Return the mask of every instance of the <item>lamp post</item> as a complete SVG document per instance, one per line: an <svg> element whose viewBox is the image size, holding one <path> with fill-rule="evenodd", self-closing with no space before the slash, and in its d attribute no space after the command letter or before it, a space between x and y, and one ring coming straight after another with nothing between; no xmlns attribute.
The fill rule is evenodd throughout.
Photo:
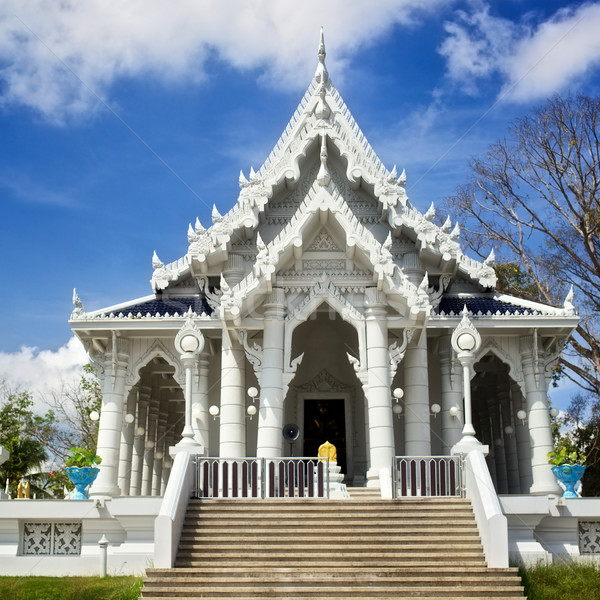
<svg viewBox="0 0 600 600"><path fill-rule="evenodd" d="M451 339L451 344L463 368L464 410L464 424L462 432L462 438L453 449L453 453L462 452L467 452L477 446L482 446L480 441L476 437L472 421L471 386L471 370L475 362L475 356L481 345L481 336L468 317L468 313L466 305L463 310L463 318L453 333Z"/></svg>
<svg viewBox="0 0 600 600"><path fill-rule="evenodd" d="M185 424L182 433L182 438L177 445L177 447L198 447L199 445L194 439L194 432L192 424L192 394L193 370L197 363L199 354L202 352L205 342L203 334L195 325L192 316L188 315L185 323L178 333L175 339L175 347L180 354L180 358L185 369Z"/></svg>

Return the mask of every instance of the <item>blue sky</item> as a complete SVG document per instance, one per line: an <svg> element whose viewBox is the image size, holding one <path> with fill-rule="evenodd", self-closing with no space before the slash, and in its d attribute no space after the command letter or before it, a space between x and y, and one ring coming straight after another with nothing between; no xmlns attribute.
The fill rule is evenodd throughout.
<svg viewBox="0 0 600 600"><path fill-rule="evenodd" d="M600 2L519 1L382 0L365 3L342 1L215 2L184 0L174 3L134 0L125 3L95 0L55 2L4 0L0 11L0 254L3 258L0 327L0 376L25 385L45 355L57 374L81 360L81 352L72 341L68 323L75 286L87 311L149 294L153 250L166 263L181 257L187 250L187 225L198 217L207 226L213 204L223 213L237 200L239 171L259 167L275 144L314 74L320 25L325 29L328 72L371 144L386 165L407 169L409 201L422 210L450 195L467 177L469 159L503 135L509 122L535 108L554 93L599 94L600 52Z"/></svg>

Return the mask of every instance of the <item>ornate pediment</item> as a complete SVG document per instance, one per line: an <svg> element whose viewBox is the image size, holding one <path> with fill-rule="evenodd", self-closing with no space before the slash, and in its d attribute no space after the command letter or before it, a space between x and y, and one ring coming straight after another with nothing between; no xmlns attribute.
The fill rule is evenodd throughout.
<svg viewBox="0 0 600 600"><path fill-rule="evenodd" d="M316 376L306 383L294 386L295 390L298 392L307 392L311 393L322 392L349 392L355 389L355 385L349 385L339 380L332 375L325 369L324 369L316 375Z"/></svg>
<svg viewBox="0 0 600 600"><path fill-rule="evenodd" d="M324 251L337 252L343 252L343 249L339 247L329 232L323 229L317 235L313 241L307 249L308 252L320 252Z"/></svg>

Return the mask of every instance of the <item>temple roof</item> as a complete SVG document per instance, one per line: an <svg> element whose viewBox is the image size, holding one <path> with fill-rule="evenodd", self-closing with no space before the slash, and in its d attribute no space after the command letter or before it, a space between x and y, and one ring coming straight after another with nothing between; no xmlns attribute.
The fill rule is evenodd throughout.
<svg viewBox="0 0 600 600"><path fill-rule="evenodd" d="M441 316L457 316L461 315L465 305L469 315L474 317L489 316L534 316L541 315L552 316L563 315L569 312L566 308L558 308L501 294L484 294L478 295L466 294L443 296L436 311Z"/></svg>
<svg viewBox="0 0 600 600"><path fill-rule="evenodd" d="M155 292L166 289L190 273L215 275L222 271L235 240L253 240L272 198L283 190L293 190L300 180L303 162L316 145L320 150L321 165L316 178L322 187L332 186L329 163L332 150L343 161L345 179L352 189L364 189L375 199L379 210L378 220L387 224L394 237L404 236L413 240L419 252L431 262L444 263L448 269L462 274L484 289L493 287L496 281L492 255L482 263L463 255L459 244L460 228L448 218L442 226L434 224L435 210L433 204L424 215L409 203L405 188L406 176L404 170L399 176L395 165L390 171L380 160L357 124L330 78L325 65L325 49L323 35L321 31L316 74L282 135L262 166L256 172L251 167L248 179L242 172L239 181L241 190L237 202L230 211L222 216L214 206L211 226L205 229L198 219L188 229L189 253L176 261L165 265L155 254L153 258L154 272L151 283ZM271 251L274 241L266 244L267 252Z"/></svg>
<svg viewBox="0 0 600 600"><path fill-rule="evenodd" d="M312 288L324 274L330 282L344 289L374 286L386 293L389 305L401 315L426 322L430 315L439 318L460 316L465 305L471 316L565 317L575 315L570 297L563 308L554 308L495 293L494 252L483 262L464 256L459 243L460 229L447 218L443 225L436 225L434 204L423 214L409 203L405 188L406 175L386 168L373 150L330 79L325 64L325 45L321 30L316 73L298 107L266 161L256 172L251 167L248 179L240 173L240 194L233 208L223 216L214 206L211 226L205 229L198 219L188 227L188 252L173 263L164 264L154 252L151 284L155 295L87 313L75 293L72 320L178 318L188 312L209 319L237 320L248 312L246 304L255 308L277 282L287 289L307 287L300 275L310 279ZM338 232L335 250L316 258L342 265L315 275L302 261L313 264L319 261L308 258L317 235L322 241ZM242 274L229 285L227 275L234 257L242 267ZM468 293L454 294L451 283L458 277ZM302 263L302 268L297 272L294 265ZM420 273L418 282L414 272Z"/></svg>

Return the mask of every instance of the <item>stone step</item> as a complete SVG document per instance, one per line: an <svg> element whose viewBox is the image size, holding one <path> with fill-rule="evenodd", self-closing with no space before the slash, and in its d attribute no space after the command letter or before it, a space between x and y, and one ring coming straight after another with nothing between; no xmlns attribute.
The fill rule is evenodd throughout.
<svg viewBox="0 0 600 600"><path fill-rule="evenodd" d="M477 531L463 533L453 532L444 536L438 532L427 534L418 531L410 532L401 531L383 532L379 533L365 531L360 533L355 531L337 532L322 530L309 533L299 533L293 530L286 530L284 535L277 531L244 532L235 536L237 544L266 543L279 546L286 546L291 541L304 543L309 545L342 543L347 544L354 544L367 543L379 540L384 543L394 542L417 543L424 542L442 544L467 543L479 543L480 539ZM183 533L180 539L180 544L185 545L195 544L199 545L214 544L220 544L225 541L230 542L232 533L230 530L213 533L202 532L194 533Z"/></svg>
<svg viewBox="0 0 600 600"><path fill-rule="evenodd" d="M422 513L394 514L385 517L380 514L367 515L355 514L336 514L322 515L293 513L262 515L258 514L238 515L218 515L209 517L203 514L194 519L194 515L188 515L185 520L185 525L210 526L210 523L231 524L245 526L252 524L268 525L272 523L295 524L302 526L322 524L340 525L349 522L354 525L359 524L368 525L372 523L379 525L386 523L395 525L412 524L426 524L431 523L432 526L439 526L443 524L462 524L474 522L472 513L457 514L448 512L449 513L438 513L432 520Z"/></svg>
<svg viewBox="0 0 600 600"><path fill-rule="evenodd" d="M447 553L449 545L454 554L460 554L464 551L472 551L481 552L481 544L477 542L460 543L456 542L448 543L443 545L419 540L412 542L403 541L399 542L386 540L381 542L371 540L367 542L359 542L329 543L326 548L327 552L339 556L343 556L351 552L374 552L378 551L386 554L408 552L415 550L436 553ZM242 551L246 553L251 552L260 552L265 550L265 543L252 543L240 544L229 542L225 543L221 542L209 545L193 543L181 543L179 549L181 553L192 553L196 555L201 555L205 553L213 554ZM275 543L269 542L269 552L306 553L310 556L314 557L320 553L320 547L296 539L292 541L288 540L279 540Z"/></svg>
<svg viewBox="0 0 600 600"><path fill-rule="evenodd" d="M346 501L340 504L328 505L323 503L282 501L263 506L260 501L247 502L239 501L231 501L227 504L219 502L200 504L190 504L188 508L190 512L200 512L204 514L223 513L227 512L238 513L242 510L249 514L256 513L285 512L295 511L301 513L321 513L326 514L366 512L393 513L401 513L416 510L429 514L440 510L445 511L465 511L469 512L471 508L470 504L463 502L451 505L443 503L436 504L416 502L399 504L392 501L361 501L352 502Z"/></svg>
<svg viewBox="0 0 600 600"><path fill-rule="evenodd" d="M436 504L419 502L409 503L399 503L392 501L368 501L333 503L329 504L306 501L301 502L283 501L263 505L261 501L246 502L242 501L229 501L228 503L217 501L206 503L189 504L187 509L191 512L201 512L205 514L229 512L237 513L242 510L248 513L283 512L319 513L330 514L353 512L382 512L387 513L408 512L414 510L429 513L440 510L449 511L471 510L470 504L465 502L452 504L440 503Z"/></svg>
<svg viewBox="0 0 600 600"><path fill-rule="evenodd" d="M176 566L200 566L218 562L223 565L243 562L249 566L255 563L292 566L301 564L305 569L312 567L316 562L314 556L302 553L286 552L285 556L279 556L269 552L241 552L206 553L206 554L186 552L177 555ZM344 562L349 561L362 562L376 566L380 563L384 564L409 565L415 562L426 565L428 560L430 565L451 561L458 563L478 565L485 563L480 551L468 552L464 551L459 554L452 552L425 552L421 553L413 552L406 556L391 552L345 552L343 558Z"/></svg>
<svg viewBox="0 0 600 600"><path fill-rule="evenodd" d="M459 594L451 590L450 595L439 595L434 591L430 592L427 588L423 590L415 590L411 593L406 592L402 595L392 594L394 595L370 595L365 593L360 596L361 600L410 600L417 598L420 600L446 600L451 597L454 600L473 600L476 598L480 600L507 600L511 598L519 598L524 599L523 594L498 595L495 591L490 591L486 593L480 593L476 596ZM185 595L169 596L156 596L148 591L142 591L141 598L148 600L156 599L165 600L222 600L222 595L216 596L208 591L204 592L195 592L191 591ZM312 600L331 600L330 594L326 596L317 594L303 597ZM235 600L256 600L260 595L254 596L238 596ZM284 595L279 596L270 596L275 600L285 600L290 596Z"/></svg>
<svg viewBox="0 0 600 600"><path fill-rule="evenodd" d="M239 560L233 559L214 561L207 559L200 559L178 558L175 566L177 570L188 567L194 570L202 570L213 567L227 570L236 568L253 569L262 569L266 572L270 572L274 569L300 569L313 571L323 564L329 569L335 569L340 563L335 561L312 563L308 560L302 562L284 557L276 557L269 556L257 558L253 560ZM407 558L400 560L396 557L377 557L372 559L364 556L344 558L344 564L349 565L356 569L400 569L404 571L408 568L411 572L417 569L435 569L436 572L445 566L449 557L439 557L432 559L426 556ZM477 568L487 568L482 556L475 558L460 558L452 557L452 565L463 570Z"/></svg>
<svg viewBox="0 0 600 600"><path fill-rule="evenodd" d="M471 567L466 570L460 570L456 568L456 563L449 565L436 566L435 577L439 576L455 578L462 578L468 575L482 577L503 577L508 576L513 577L518 574L518 568L489 568L485 566ZM148 568L147 577L177 577L221 575L223 571L222 567L209 566L202 568L184 568L170 569ZM324 566L320 563L312 567L310 571L303 571L304 576L322 577L326 576L337 577L357 573L356 568L360 567L362 563L345 563L341 565L335 562L335 566ZM375 567L365 567L360 570L361 574L385 577L390 575L399 576L405 574L406 570L397 566L389 566L384 569ZM298 570L297 566L291 567L273 567L268 571L271 576L290 575L297 576ZM431 566L411 566L410 574L416 576L429 576L431 572ZM238 566L234 565L228 568L227 573L234 575L248 575L247 566Z"/></svg>
<svg viewBox="0 0 600 600"><path fill-rule="evenodd" d="M365 497L339 501L315 500L192 500L187 512L174 569L148 569L140 598L167 600L201 598L205 600L245 600L294 598L308 600L399 600L413 598L424 600L504 600L525 597L516 569L488 569L486 564L470 501L459 498L418 498L384 501L359 490Z"/></svg>
<svg viewBox="0 0 600 600"><path fill-rule="evenodd" d="M376 520L370 521L351 519L335 521L311 521L307 519L286 519L262 521L253 521L241 519L237 521L231 521L224 518L200 522L194 521L184 521L183 530L187 532L206 532L225 529L237 532L250 531L279 531L292 528L296 531L317 531L323 528L345 532L358 528L381 532L398 531L420 531L426 534L430 532L450 531L455 527L466 528L477 530L477 525L473 520L463 519L447 519L443 521L411 520Z"/></svg>
<svg viewBox="0 0 600 600"><path fill-rule="evenodd" d="M421 597L423 593L434 594L439 597L454 598L458 595L473 598L480 598L485 594L492 594L505 597L523 597L523 587L474 585L466 586L453 585L432 590L431 586L379 585L358 585L327 587L326 593L327 598L362 598L369 597L378 598L383 595L397 598L412 594ZM304 586L294 585L278 586L264 585L260 586L248 585L239 585L234 588L211 585L209 589L205 588L189 588L177 586L142 588L142 598L147 591L152 597L175 596L191 593L195 596L207 596L225 598L251 597L270 598L290 597L297 598L320 596L325 595L323 585L310 585Z"/></svg>
<svg viewBox="0 0 600 600"><path fill-rule="evenodd" d="M288 539L298 537L305 539L319 537L324 538L345 540L349 538L357 539L361 537L374 538L381 537L388 538L427 537L431 539L444 538L456 539L461 538L480 538L476 526L452 529L447 532L442 532L438 529L430 531L425 531L419 527L404 527L400 529L386 530L382 528L374 531L369 527L346 529L335 529L328 527L318 527L301 529L288 527L271 528L258 530L250 528L238 531L235 538L241 541L256 539L260 538L266 540L284 538ZM231 529L220 527L214 527L209 530L202 528L184 531L181 535L181 540L204 540L231 539Z"/></svg>
<svg viewBox="0 0 600 600"><path fill-rule="evenodd" d="M477 585L517 587L521 586L519 580L510 576L490 576L483 579L478 575L447 576L406 574L402 575L373 575L367 576L363 573L358 572L333 575L324 578L322 572L317 576L310 573L296 573L260 575L244 574L234 577L230 574L225 576L221 573L210 576L144 577L144 587L169 585L184 586L218 585L228 587L241 585L276 584L294 584L302 586L314 585L314 580L318 579L319 585L338 585L341 579L366 585L379 584L388 585L402 584L406 586L415 586L425 584L439 586L457 586Z"/></svg>

